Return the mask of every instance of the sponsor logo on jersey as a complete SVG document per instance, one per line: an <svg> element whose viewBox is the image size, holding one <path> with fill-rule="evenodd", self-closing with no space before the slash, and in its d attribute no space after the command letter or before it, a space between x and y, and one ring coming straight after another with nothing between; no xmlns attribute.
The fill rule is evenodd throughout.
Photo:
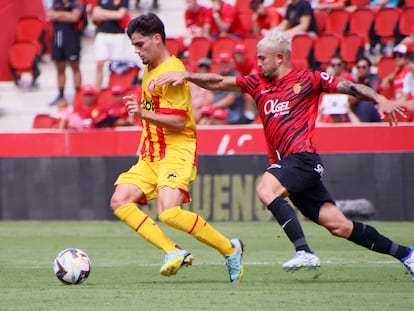
<svg viewBox="0 0 414 311"><path fill-rule="evenodd" d="M275 118L276 117L287 114L289 114L290 109L289 105L290 103L289 101L279 102L279 99L274 100L270 99L271 100L266 101L264 105L264 111L265 115L273 114Z"/></svg>

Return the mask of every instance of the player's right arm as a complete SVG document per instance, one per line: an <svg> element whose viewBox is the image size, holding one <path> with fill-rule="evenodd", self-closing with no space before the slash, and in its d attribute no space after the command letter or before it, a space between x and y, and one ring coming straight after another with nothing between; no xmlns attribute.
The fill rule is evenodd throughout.
<svg viewBox="0 0 414 311"><path fill-rule="evenodd" d="M174 72L168 72L161 75L157 78L156 83L156 87L170 82L173 86L181 85L185 80L191 82L203 88L210 90L233 91L237 91L242 92L241 88L236 84L236 77L232 76L224 76L214 73L197 73L182 71L178 71Z"/></svg>

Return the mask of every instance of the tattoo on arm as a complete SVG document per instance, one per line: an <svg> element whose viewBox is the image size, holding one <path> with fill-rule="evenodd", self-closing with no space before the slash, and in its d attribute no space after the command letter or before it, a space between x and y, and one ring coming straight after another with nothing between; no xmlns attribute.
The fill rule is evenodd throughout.
<svg viewBox="0 0 414 311"><path fill-rule="evenodd" d="M378 95L379 95L375 90L365 85L357 83L354 83L350 81L342 79L339 80L341 81L337 84L336 91L342 93L354 96L361 100L374 101L374 102L378 99Z"/></svg>

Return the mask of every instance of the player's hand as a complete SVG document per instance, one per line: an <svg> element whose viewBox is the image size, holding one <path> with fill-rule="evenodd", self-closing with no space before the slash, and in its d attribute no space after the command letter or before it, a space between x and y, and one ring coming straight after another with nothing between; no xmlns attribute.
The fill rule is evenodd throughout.
<svg viewBox="0 0 414 311"><path fill-rule="evenodd" d="M127 109L130 116L135 116L141 118L142 116L142 110L141 103L138 102L135 95L126 95L128 96L124 96L123 99L125 102L125 106Z"/></svg>
<svg viewBox="0 0 414 311"><path fill-rule="evenodd" d="M389 120L389 125L391 126L395 125L399 125L398 124L397 114L398 114L406 119L406 115L404 114L405 108L401 106L398 102L394 101L391 101L384 97L380 97L382 98L377 102L378 104L378 108L377 108L380 115L381 119L384 119L385 115L387 115Z"/></svg>
<svg viewBox="0 0 414 311"><path fill-rule="evenodd" d="M155 82L155 86L159 86L170 83L174 86L176 86L184 83L185 79L185 72L181 71L172 71L159 75Z"/></svg>

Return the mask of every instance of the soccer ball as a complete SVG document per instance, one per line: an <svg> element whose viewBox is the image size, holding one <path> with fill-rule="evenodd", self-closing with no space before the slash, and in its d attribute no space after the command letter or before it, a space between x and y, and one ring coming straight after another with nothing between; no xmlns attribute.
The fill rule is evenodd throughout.
<svg viewBox="0 0 414 311"><path fill-rule="evenodd" d="M59 280L65 284L69 285L74 284L79 284L85 281L88 277L90 273L91 267L90 259L87 254L83 251L79 249L75 248L69 248L65 249L58 254L54 261L54 272L56 276Z"/></svg>

